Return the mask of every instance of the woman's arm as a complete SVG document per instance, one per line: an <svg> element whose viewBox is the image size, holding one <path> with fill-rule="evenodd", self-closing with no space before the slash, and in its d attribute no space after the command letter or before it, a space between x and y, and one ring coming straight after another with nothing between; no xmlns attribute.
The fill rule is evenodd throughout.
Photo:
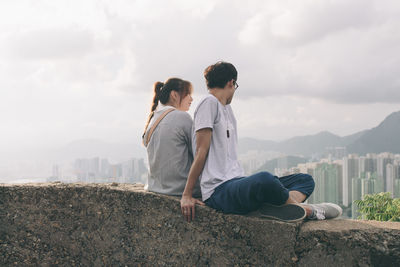
<svg viewBox="0 0 400 267"><path fill-rule="evenodd" d="M195 204L205 205L204 203L192 197L194 187L204 167L207 157L210 146L212 133L212 128L205 128L197 131L196 134L196 152L193 163L190 169L187 182L181 199L181 209L182 213L187 221L189 222L195 218Z"/></svg>

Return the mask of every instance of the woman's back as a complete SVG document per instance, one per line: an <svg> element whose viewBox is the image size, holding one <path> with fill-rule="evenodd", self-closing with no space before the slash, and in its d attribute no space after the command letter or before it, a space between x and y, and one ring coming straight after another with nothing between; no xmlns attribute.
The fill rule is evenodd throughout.
<svg viewBox="0 0 400 267"><path fill-rule="evenodd" d="M147 151L150 170L149 171L148 182L146 186L149 191L165 194L178 196L182 195L187 179L190 168L193 161L192 144L192 119L188 113L175 109L163 118L155 129L147 146ZM171 108L171 106L162 106L155 113L144 136L145 141L153 124L161 115L165 111ZM200 189L198 185L195 188L195 195L200 196Z"/></svg>

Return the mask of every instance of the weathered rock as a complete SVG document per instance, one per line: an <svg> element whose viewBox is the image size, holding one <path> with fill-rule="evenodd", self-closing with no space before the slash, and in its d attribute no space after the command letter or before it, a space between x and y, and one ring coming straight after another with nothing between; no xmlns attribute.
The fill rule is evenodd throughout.
<svg viewBox="0 0 400 267"><path fill-rule="evenodd" d="M400 266L400 223L370 221L348 220L332 220L330 221L315 221L306 223L302 226L297 238L296 253L300 260L298 266L321 266L320 263L323 262L325 266Z"/></svg>
<svg viewBox="0 0 400 267"><path fill-rule="evenodd" d="M179 199L172 197L145 192L141 185L112 184L55 184L0 185L0 265L49 265L72 266L87 265L104 266L158 265L165 266L176 265L199 266L244 266L248 265L275 266L358 266L368 265L383 266L398 265L400 261L400 223L387 224L345 220L298 223L286 223L256 218L219 213L207 207L197 207L195 222L186 223L180 213Z"/></svg>

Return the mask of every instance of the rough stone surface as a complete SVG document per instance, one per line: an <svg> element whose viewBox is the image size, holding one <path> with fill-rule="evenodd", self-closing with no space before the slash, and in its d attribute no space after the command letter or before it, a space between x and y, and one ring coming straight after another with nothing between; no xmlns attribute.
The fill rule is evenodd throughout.
<svg viewBox="0 0 400 267"><path fill-rule="evenodd" d="M332 221L308 222L303 224L297 238L296 253L300 259L298 263L299 266L321 266L318 262L324 262L324 266L400 266L400 223L352 220L330 220Z"/></svg>
<svg viewBox="0 0 400 267"><path fill-rule="evenodd" d="M195 222L185 223L180 213L179 199L171 197L145 192L141 185L114 184L53 184L26 184L20 185L0 184L0 266L20 265L99 266L136 266L140 265L173 266L360 266L400 266L400 223L386 223L343 220L297 223L285 223L257 218L219 213L207 207L197 207Z"/></svg>

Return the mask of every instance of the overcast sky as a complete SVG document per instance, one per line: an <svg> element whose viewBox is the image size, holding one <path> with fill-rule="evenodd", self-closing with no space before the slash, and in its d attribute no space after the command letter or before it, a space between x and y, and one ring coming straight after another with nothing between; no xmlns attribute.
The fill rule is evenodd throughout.
<svg viewBox="0 0 400 267"><path fill-rule="evenodd" d="M207 92L202 74L205 67L219 60L231 62L237 67L239 88L232 103L238 122L239 136L275 140L280 140L298 135L314 134L324 130L343 136L374 127L392 112L400 110L400 1L338 0L249 1L213 0L190 1L186 0L143 0L43 1L1 0L0 5L0 145L3 151L38 146L61 146L71 141L83 138L95 138L112 142L140 143L140 138L150 106L153 82L175 76L189 80L193 83L195 91L191 115L197 103Z"/></svg>

